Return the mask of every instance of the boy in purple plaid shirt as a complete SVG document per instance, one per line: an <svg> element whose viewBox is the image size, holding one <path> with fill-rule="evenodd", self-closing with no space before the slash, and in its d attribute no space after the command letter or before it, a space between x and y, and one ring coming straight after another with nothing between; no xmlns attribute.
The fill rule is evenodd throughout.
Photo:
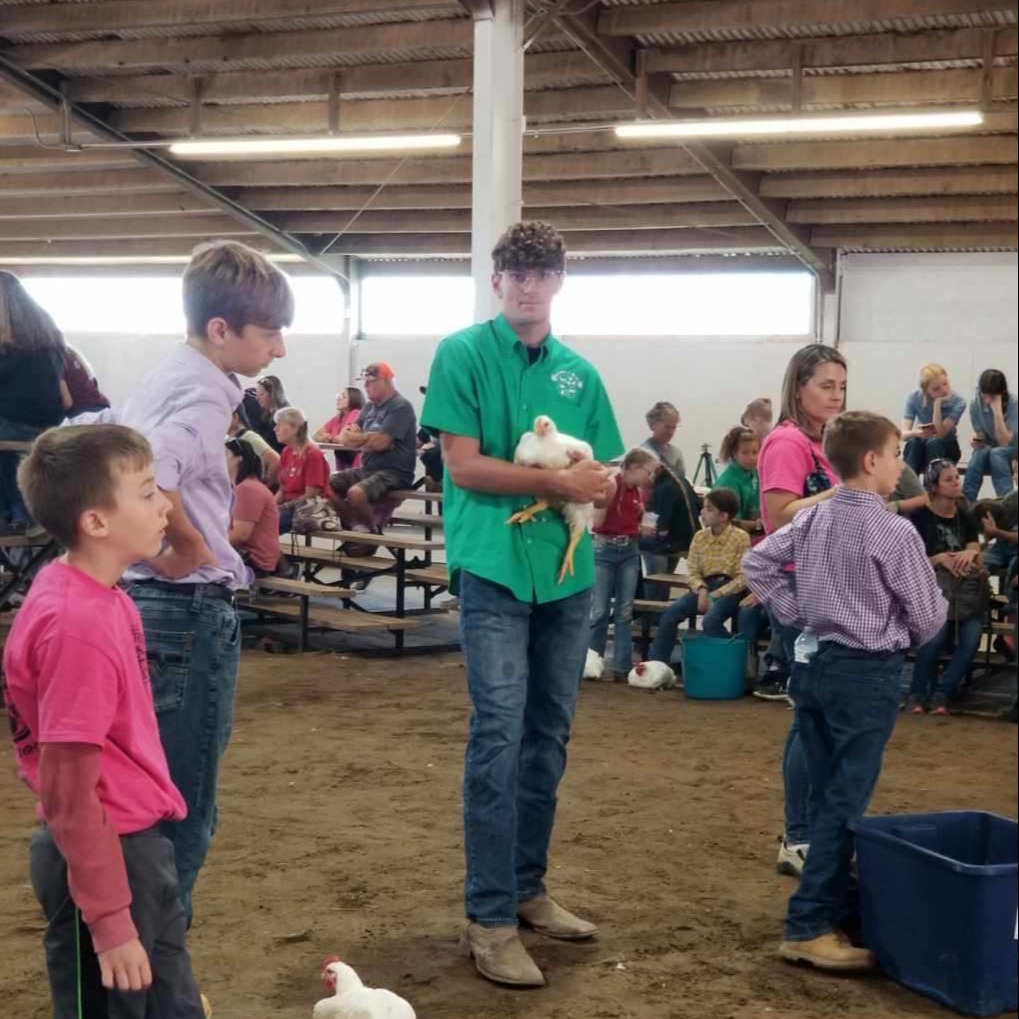
<svg viewBox="0 0 1019 1019"><path fill-rule="evenodd" d="M800 630L790 685L811 780L815 818L801 883L790 900L781 957L838 972L872 968L873 953L853 945L842 930L851 914L851 862L853 846L848 823L864 814L880 772L882 755L897 719L905 651L928 642L944 625L948 606L938 587L921 540L909 521L888 512L885 505L902 472L898 429L889 419L867 412L845 412L825 429L825 453L843 481L834 498L803 511L789 524L746 553L742 567L751 590L785 623Z"/></svg>

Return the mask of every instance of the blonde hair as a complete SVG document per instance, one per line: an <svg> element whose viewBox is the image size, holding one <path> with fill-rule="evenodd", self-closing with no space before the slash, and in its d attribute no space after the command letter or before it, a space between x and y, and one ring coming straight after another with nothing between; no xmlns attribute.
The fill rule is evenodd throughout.
<svg viewBox="0 0 1019 1019"><path fill-rule="evenodd" d="M925 394L928 387L937 379L943 376L947 377L948 373L946 369L941 365L936 363L929 363L922 368L919 375L919 387Z"/></svg>
<svg viewBox="0 0 1019 1019"><path fill-rule="evenodd" d="M627 470L650 463L658 463L658 459L646 449L634 448L627 452L622 462L622 469Z"/></svg>
<svg viewBox="0 0 1019 1019"><path fill-rule="evenodd" d="M299 408L293 407L284 407L276 412L273 419L277 423L286 423L291 425L297 429L297 437L299 442L303 444L308 441L308 423L305 415Z"/></svg>

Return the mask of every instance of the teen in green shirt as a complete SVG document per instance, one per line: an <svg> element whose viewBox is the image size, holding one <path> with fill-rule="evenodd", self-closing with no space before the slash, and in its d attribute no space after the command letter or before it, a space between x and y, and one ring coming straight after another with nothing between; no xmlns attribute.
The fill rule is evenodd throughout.
<svg viewBox="0 0 1019 1019"><path fill-rule="evenodd" d="M550 334L551 302L561 289L565 263L563 240L548 223L522 223L510 228L495 247L492 285L503 306L499 317L447 337L438 348L429 379L422 424L441 433L445 470L444 522L452 588L460 596L462 637L473 710L465 764L464 813L467 872L465 946L481 974L496 982L519 986L542 986L544 978L519 939L518 922L561 940L590 938L597 930L547 897L544 883L559 784L587 647L594 567L590 536L586 536L575 557L575 575L558 583L558 571L568 540L566 525L557 511L547 510L527 525L507 525L510 516L536 501L607 504L615 490L612 475L602 464L625 450L598 371ZM512 464L517 443L539 415L549 415L560 431L591 444L595 458L562 470L544 470Z"/></svg>
<svg viewBox="0 0 1019 1019"><path fill-rule="evenodd" d="M752 535L763 535L764 529L760 511L760 497L757 464L761 441L755 432L745 426L737 426L729 431L723 440L719 458L728 465L715 482L714 489L726 488L735 492L739 499L739 511L733 523Z"/></svg>

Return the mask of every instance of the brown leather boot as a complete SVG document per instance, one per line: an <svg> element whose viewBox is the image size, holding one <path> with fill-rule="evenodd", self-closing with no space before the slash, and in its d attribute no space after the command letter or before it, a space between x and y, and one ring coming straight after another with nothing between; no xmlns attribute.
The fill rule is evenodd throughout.
<svg viewBox="0 0 1019 1019"><path fill-rule="evenodd" d="M779 955L787 961L807 963L820 969L845 972L871 970L875 965L875 958L871 951L853 946L848 937L840 932L832 932L807 941L787 941L782 943L779 949Z"/></svg>
<svg viewBox="0 0 1019 1019"><path fill-rule="evenodd" d="M535 898L518 904L518 917L522 924L544 935L555 939L571 941L588 939L597 934L597 928L594 924L575 916L546 895L541 895Z"/></svg>
<svg viewBox="0 0 1019 1019"><path fill-rule="evenodd" d="M460 942L461 951L469 958L473 958L478 973L494 983L518 987L540 987L545 985L545 980L540 970L525 949L516 926L487 927L470 921L465 928Z"/></svg>

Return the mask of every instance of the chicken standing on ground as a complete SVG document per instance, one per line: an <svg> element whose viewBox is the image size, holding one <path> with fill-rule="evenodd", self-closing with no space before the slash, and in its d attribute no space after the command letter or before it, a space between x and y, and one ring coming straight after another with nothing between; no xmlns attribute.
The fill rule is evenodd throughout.
<svg viewBox="0 0 1019 1019"><path fill-rule="evenodd" d="M332 992L332 996L320 1000L314 1007L312 1019L416 1019L416 1014L412 1006L404 999L390 991L365 987L353 968L343 963L337 956L325 958L321 976L326 989Z"/></svg>
<svg viewBox="0 0 1019 1019"><path fill-rule="evenodd" d="M518 442L513 463L524 466L556 470L566 469L575 462L593 459L593 448L582 440L560 433L551 418L543 415L535 419L533 430L524 434ZM569 531L569 541L560 569L558 580L561 584L567 574L574 577L574 556L576 548L593 522L594 504L560 503L540 499L530 506L516 513L508 520L508 524L531 523L539 513L551 508L561 512Z"/></svg>

